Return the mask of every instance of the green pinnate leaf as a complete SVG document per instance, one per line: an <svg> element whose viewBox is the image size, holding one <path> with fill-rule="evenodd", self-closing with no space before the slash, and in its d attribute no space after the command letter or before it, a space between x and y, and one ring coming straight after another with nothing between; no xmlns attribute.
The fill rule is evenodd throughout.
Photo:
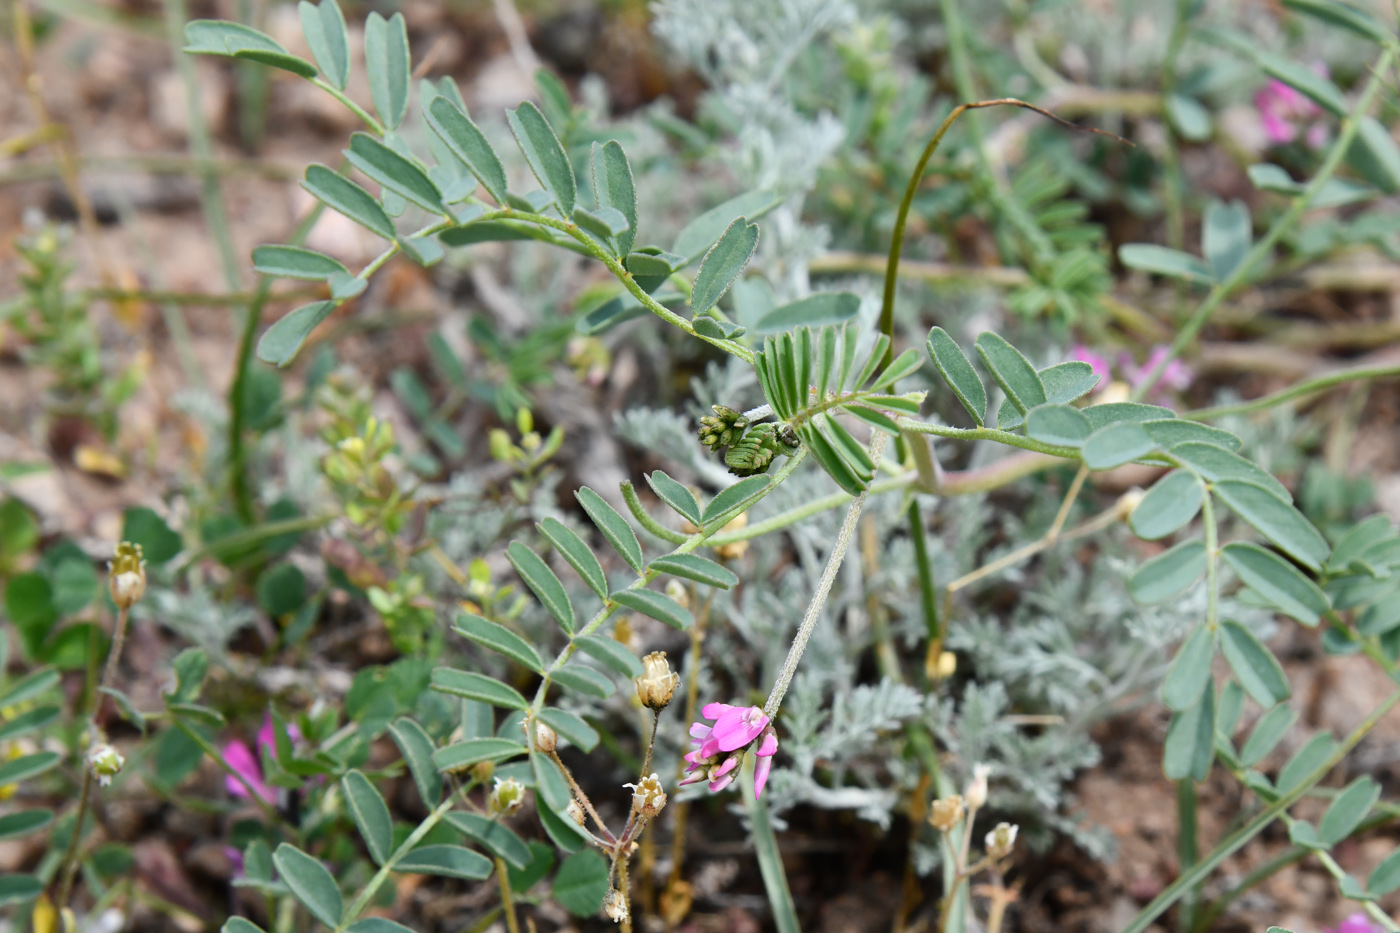
<svg viewBox="0 0 1400 933"><path fill-rule="evenodd" d="M1122 422L1098 429L1084 441L1081 451L1084 464L1092 470L1106 470L1131 462L1157 449L1156 443L1138 422Z"/></svg>
<svg viewBox="0 0 1400 933"><path fill-rule="evenodd" d="M1093 431L1090 422L1079 410L1069 405L1048 403L1031 409L1025 416L1027 437L1049 444L1070 447L1080 447Z"/></svg>
<svg viewBox="0 0 1400 933"><path fill-rule="evenodd" d="M336 0L321 0L317 5L305 0L301 0L298 9L303 34L321 72L330 84L339 90L344 90L348 80L350 66L348 33L344 16Z"/></svg>
<svg viewBox="0 0 1400 933"><path fill-rule="evenodd" d="M507 113L508 122L529 167L549 195L561 216L567 219L571 216L576 205L576 182L568 157L556 134L534 103L524 102L516 109Z"/></svg>
<svg viewBox="0 0 1400 933"><path fill-rule="evenodd" d="M594 491L587 487L581 487L575 494L580 504L611 545L636 572L641 574L643 565L643 557L641 548L633 531L622 516Z"/></svg>
<svg viewBox="0 0 1400 933"><path fill-rule="evenodd" d="M365 775L356 769L350 769L342 779L342 786L353 819L375 863L382 866L393 849L392 820L388 809L381 795Z"/></svg>
<svg viewBox="0 0 1400 933"><path fill-rule="evenodd" d="M657 470L646 477L648 483L659 498L693 525L698 526L701 522L701 509L693 493L686 487L662 471Z"/></svg>
<svg viewBox="0 0 1400 933"><path fill-rule="evenodd" d="M260 360L283 368L292 362L313 330L330 315L337 305L336 301L318 301L300 307L284 316L267 329L260 339L257 348L257 355Z"/></svg>
<svg viewBox="0 0 1400 933"><path fill-rule="evenodd" d="M1368 878L1366 888L1369 893L1374 896L1382 896L1390 893L1400 888L1400 848L1398 848L1378 864Z"/></svg>
<svg viewBox="0 0 1400 933"><path fill-rule="evenodd" d="M44 751L25 755L10 760L0 765L0 787L21 783L45 773L57 766L61 757L53 752Z"/></svg>
<svg viewBox="0 0 1400 933"><path fill-rule="evenodd" d="M0 816L0 840L5 840L23 837L43 829L51 823L54 815L52 811L40 809L38 810L27 810L10 813Z"/></svg>
<svg viewBox="0 0 1400 933"><path fill-rule="evenodd" d="M927 348L940 374L978 426L983 426L987 400L985 389L968 359L956 342L940 327L934 327L928 335Z"/></svg>
<svg viewBox="0 0 1400 933"><path fill-rule="evenodd" d="M1129 523L1134 533L1145 540L1157 540L1178 530L1190 523L1202 507L1204 495L1200 481L1188 471L1176 470L1169 473L1152 486L1134 508L1129 517Z"/></svg>
<svg viewBox="0 0 1400 933"><path fill-rule="evenodd" d="M685 226L678 235L670 252L681 257L677 270L685 267L704 256L739 217L755 220L777 207L782 201L775 193L765 190L758 190L740 195L705 212Z"/></svg>
<svg viewBox="0 0 1400 933"><path fill-rule="evenodd" d="M287 843L282 843L273 854L273 860L278 872L294 895L317 920L329 927L336 928L340 923L343 912L343 901L335 879L320 861Z"/></svg>
<svg viewBox="0 0 1400 933"><path fill-rule="evenodd" d="M708 531L723 526L760 499L771 488L772 480L763 474L743 479L719 492L705 507L703 514L703 527Z"/></svg>
<svg viewBox="0 0 1400 933"><path fill-rule="evenodd" d="M976 345L978 352L986 366L1018 411L1023 414L1030 409L1043 404L1047 401L1044 385L1035 369L1020 351L998 335L987 332L978 336Z"/></svg>
<svg viewBox="0 0 1400 933"><path fill-rule="evenodd" d="M552 893L554 900L575 916L589 917L597 913L601 907L609 885L609 871L607 861L596 851L590 848L572 855L563 861L556 874L553 884Z"/></svg>
<svg viewBox="0 0 1400 933"><path fill-rule="evenodd" d="M1323 845L1329 847L1334 846L1351 835L1367 816L1380 797L1381 789L1374 779L1367 775L1356 779L1334 799L1319 824L1318 832Z"/></svg>
<svg viewBox="0 0 1400 933"><path fill-rule="evenodd" d="M1163 602L1180 592L1200 578L1206 569L1206 555L1204 545L1198 541L1186 541L1144 563L1129 580L1129 591L1136 601L1143 604L1153 604Z"/></svg>
<svg viewBox="0 0 1400 933"><path fill-rule="evenodd" d="M1269 489L1256 483L1238 480L1223 480L1213 484L1213 492L1238 515L1282 550L1310 569L1319 571L1331 550L1325 540L1304 516L1290 505L1282 501Z"/></svg>
<svg viewBox="0 0 1400 933"><path fill-rule="evenodd" d="M365 59L371 94L376 109L387 130L397 129L406 114L411 84L411 65L406 23L402 13L395 13L388 21L377 12L370 12L365 24Z"/></svg>
<svg viewBox="0 0 1400 933"><path fill-rule="evenodd" d="M544 667L538 652L530 643L502 625L472 614L464 613L459 616L453 630L474 642L506 656L537 673L543 673Z"/></svg>
<svg viewBox="0 0 1400 933"><path fill-rule="evenodd" d="M337 260L316 251L300 247L276 245L262 245L254 248L252 255L255 271L264 275L313 281L325 281L337 273L348 274L348 269Z"/></svg>
<svg viewBox="0 0 1400 933"><path fill-rule="evenodd" d="M1174 278L1209 284L1215 282L1215 276L1209 265L1198 257L1182 251L1153 244L1134 243L1120 246L1118 253L1120 260L1126 267Z"/></svg>
<svg viewBox="0 0 1400 933"><path fill-rule="evenodd" d="M396 232L393 223L375 198L358 185L324 165L312 164L306 170L302 187L328 206L385 239L395 240Z"/></svg>
<svg viewBox="0 0 1400 933"><path fill-rule="evenodd" d="M574 609L562 584L554 573L542 559L527 547L519 542L512 542L507 549L507 558L527 585L567 634L572 634L575 627Z"/></svg>
<svg viewBox="0 0 1400 933"><path fill-rule="evenodd" d="M432 763L437 771L448 772L456 772L468 769L483 761L503 761L526 753L526 747L516 740L503 738L477 738L451 744L436 750L432 755Z"/></svg>
<svg viewBox="0 0 1400 933"><path fill-rule="evenodd" d="M612 237L611 242L616 255L627 256L631 251L634 243L637 223L637 203L633 173L622 146L615 139L604 143L593 142L590 159L596 203L600 208L610 208L619 211L626 222L626 228Z"/></svg>
<svg viewBox="0 0 1400 933"><path fill-rule="evenodd" d="M317 71L315 65L289 53L282 45L263 32L238 23L218 20L192 20L185 27L186 47L182 50L191 54L209 54L227 56L256 62L291 72L305 78L315 78Z"/></svg>
<svg viewBox="0 0 1400 933"><path fill-rule="evenodd" d="M443 693L475 700L498 707L512 709L529 709L529 704L518 691L506 684L480 674L448 668L436 668L431 675L431 685L433 689Z"/></svg>
<svg viewBox="0 0 1400 933"><path fill-rule="evenodd" d="M369 134L358 132L352 135L350 148L343 151L348 161L376 183L430 212L443 215L447 209L436 186L419 166Z"/></svg>
<svg viewBox="0 0 1400 933"><path fill-rule="evenodd" d="M499 821L480 814L452 810L445 818L446 822L473 841L505 860L511 867L525 869L532 860L531 849L516 833Z"/></svg>
<svg viewBox="0 0 1400 933"><path fill-rule="evenodd" d="M1223 547L1222 556L1244 583L1264 597L1271 605L1305 625L1316 626L1320 618L1330 607L1329 600L1321 588L1281 557L1255 544L1244 542L1233 542Z"/></svg>
<svg viewBox="0 0 1400 933"><path fill-rule="evenodd" d="M689 610L662 594L653 591L641 589L628 589L613 593L610 598L618 604L683 631L689 629L695 620Z"/></svg>
<svg viewBox="0 0 1400 933"><path fill-rule="evenodd" d="M567 665L551 673L551 679L560 685L570 690L599 699L605 699L617 691L615 685L607 676L592 668L576 663Z"/></svg>
<svg viewBox="0 0 1400 933"><path fill-rule="evenodd" d="M723 589L729 589L738 584L739 579L734 573L718 563L694 554L673 554L654 559L649 566L651 570L657 571Z"/></svg>
<svg viewBox="0 0 1400 933"><path fill-rule="evenodd" d="M1163 685L1163 699L1168 708L1180 712L1195 706L1210 683L1211 665L1214 655L1214 636L1207 625L1198 625L1182 644L1168 669Z"/></svg>
<svg viewBox="0 0 1400 933"><path fill-rule="evenodd" d="M427 109L427 122L434 132L465 165L498 204L504 206L508 201L507 178L499 158L482 132L463 110L445 97L438 97L431 102Z"/></svg>
<svg viewBox="0 0 1400 933"><path fill-rule="evenodd" d="M579 716L556 708L548 708L541 711L539 718L553 729L560 736L584 752L591 752L598 744L600 737L597 731Z"/></svg>
<svg viewBox="0 0 1400 933"><path fill-rule="evenodd" d="M537 526L541 533L580 576L593 592L601 598L606 598L608 593L606 578L600 562L587 545L570 529L554 518L547 518Z"/></svg>
<svg viewBox="0 0 1400 933"><path fill-rule="evenodd" d="M725 231L703 258L692 290L691 303L694 315L699 316L712 309L748 263L757 247L759 232L757 225L749 223L744 217L738 217Z"/></svg>
<svg viewBox="0 0 1400 933"><path fill-rule="evenodd" d="M1215 732L1214 727L1215 695L1213 690L1205 690L1196 704L1186 710L1175 712L1172 717L1164 744L1163 772L1170 780L1182 780L1189 777L1197 781L1204 780L1209 772L1215 751Z"/></svg>
<svg viewBox="0 0 1400 933"><path fill-rule="evenodd" d="M640 677L644 672L642 664L631 650L615 639L597 633L578 637L573 642L581 651L596 659L623 676L631 678Z"/></svg>
<svg viewBox="0 0 1400 933"><path fill-rule="evenodd" d="M492 862L483 855L461 846L449 845L427 845L411 851L397 862L395 870L406 873L426 874L468 880L483 880L489 877L493 868Z"/></svg>
<svg viewBox="0 0 1400 933"><path fill-rule="evenodd" d="M1241 764L1247 768L1253 767L1263 761L1297 720L1297 713L1285 704L1278 704L1263 715L1256 724L1240 753Z"/></svg>
<svg viewBox="0 0 1400 933"><path fill-rule="evenodd" d="M1250 631L1235 621L1225 621L1220 626L1222 651L1240 684L1253 699L1266 709L1284 701L1291 695L1289 684L1277 659Z"/></svg>
<svg viewBox="0 0 1400 933"><path fill-rule="evenodd" d="M430 737L417 722L406 717L400 717L392 722L389 727L391 735L403 755L421 798L430 810L441 802L442 780L434 761L434 745Z"/></svg>
<svg viewBox="0 0 1400 933"><path fill-rule="evenodd" d="M1207 204L1203 218L1202 249L1215 277L1221 280L1227 279L1238 267L1252 246L1252 221L1248 207L1241 201L1235 200L1227 203L1218 199L1211 199Z"/></svg>

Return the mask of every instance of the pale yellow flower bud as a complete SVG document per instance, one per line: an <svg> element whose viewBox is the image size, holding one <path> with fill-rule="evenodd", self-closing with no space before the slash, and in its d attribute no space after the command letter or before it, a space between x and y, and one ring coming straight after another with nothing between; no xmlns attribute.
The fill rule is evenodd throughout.
<svg viewBox="0 0 1400 933"><path fill-rule="evenodd" d="M965 810L962 797L957 794L935 800L932 804L930 814L928 818L929 823L942 832L947 832L960 823L965 815Z"/></svg>
<svg viewBox="0 0 1400 933"><path fill-rule="evenodd" d="M666 657L666 652L658 651L646 655L643 659L644 674L636 679L638 699L643 706L658 712L669 704L679 683L679 675L672 671Z"/></svg>
<svg viewBox="0 0 1400 933"><path fill-rule="evenodd" d="M536 720L535 729L535 742L536 748L545 753L553 752L557 745L557 733L545 723Z"/></svg>
<svg viewBox="0 0 1400 933"><path fill-rule="evenodd" d="M514 778L503 779L497 778L495 782L495 786L488 798L488 811L493 816L510 816L517 812L524 804L526 791L524 785Z"/></svg>
<svg viewBox="0 0 1400 933"><path fill-rule="evenodd" d="M108 744L102 743L92 748L88 756L88 763L92 772L98 779L100 785L104 787L110 785L113 777L121 771L124 764L124 758L115 748Z"/></svg>
<svg viewBox="0 0 1400 933"><path fill-rule="evenodd" d="M988 832L985 838L985 843L988 856L995 861L1008 856L1014 847L1019 827L1017 825L1001 822L996 825L992 831Z"/></svg>
<svg viewBox="0 0 1400 933"><path fill-rule="evenodd" d="M964 799L969 810L978 810L985 805L988 792L988 778L990 771L989 767L983 764L977 764L973 770L973 777L964 793Z"/></svg>
<svg viewBox="0 0 1400 933"><path fill-rule="evenodd" d="M142 598L146 587L146 578L141 546L124 541L117 545L114 557L109 563L109 591L116 606L120 609L128 609Z"/></svg>

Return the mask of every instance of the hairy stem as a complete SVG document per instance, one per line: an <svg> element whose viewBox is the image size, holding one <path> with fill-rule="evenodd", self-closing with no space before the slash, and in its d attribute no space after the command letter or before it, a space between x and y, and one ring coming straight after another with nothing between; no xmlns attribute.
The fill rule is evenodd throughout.
<svg viewBox="0 0 1400 933"><path fill-rule="evenodd" d="M816 590L791 645L786 659L764 707L764 713L771 719L776 718L784 696L796 671L797 666L813 631L847 550L861 512L870 490L868 488L852 501ZM887 436L882 432L876 432L870 451L871 459L878 463L883 452Z"/></svg>

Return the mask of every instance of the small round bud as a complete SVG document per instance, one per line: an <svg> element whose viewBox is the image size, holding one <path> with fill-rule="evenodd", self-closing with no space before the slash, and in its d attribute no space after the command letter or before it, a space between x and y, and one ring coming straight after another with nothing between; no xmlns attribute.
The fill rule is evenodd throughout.
<svg viewBox="0 0 1400 933"><path fill-rule="evenodd" d="M484 785L493 778L495 765L492 761L482 761L473 765L471 771L473 779L477 782Z"/></svg>
<svg viewBox="0 0 1400 933"><path fill-rule="evenodd" d="M928 818L929 823L942 832L947 832L961 822L965 814L963 799L960 795L951 795L950 797L937 799L932 803L930 814Z"/></svg>
<svg viewBox="0 0 1400 933"><path fill-rule="evenodd" d="M112 778L120 772L124 764L124 758L115 748L108 744L102 743L93 747L88 754L88 763L93 775L97 777L100 785L105 787L111 784Z"/></svg>
<svg viewBox="0 0 1400 933"><path fill-rule="evenodd" d="M553 752L557 745L557 733L545 723L536 720L535 727L535 745L538 750L546 753Z"/></svg>
<svg viewBox="0 0 1400 933"><path fill-rule="evenodd" d="M685 585L678 580L672 579L665 585L665 594L678 604L685 608L689 609L689 593Z"/></svg>
<svg viewBox="0 0 1400 933"><path fill-rule="evenodd" d="M571 799L566 809L566 815L578 825L583 826L586 820L585 812L577 800Z"/></svg>
<svg viewBox="0 0 1400 933"><path fill-rule="evenodd" d="M121 541L117 546L114 557L109 563L109 591L114 602L118 608L124 610L128 609L142 598L146 587L146 577L141 545Z"/></svg>
<svg viewBox="0 0 1400 933"><path fill-rule="evenodd" d="M629 912L626 900L619 890L613 889L606 894L603 904L604 911L608 917L616 923L621 923L629 918Z"/></svg>
<svg viewBox="0 0 1400 933"><path fill-rule="evenodd" d="M488 798L488 811L493 817L502 816L510 816L517 812L524 804L526 791L524 785L514 778L510 778L503 780L497 777L494 788Z"/></svg>
<svg viewBox="0 0 1400 933"><path fill-rule="evenodd" d="M637 695L642 705L657 712L663 709L671 702L679 682L679 675L672 671L663 650L647 654L643 659L644 674L636 679Z"/></svg>
<svg viewBox="0 0 1400 933"><path fill-rule="evenodd" d="M1008 856L1014 847L1019 827L1017 825L1001 822L996 825L992 831L988 832L985 838L985 843L988 856L995 861Z"/></svg>
<svg viewBox="0 0 1400 933"><path fill-rule="evenodd" d="M664 807L667 801L667 797L655 772L642 779L636 784L626 784L622 786L634 789L632 810L644 817L649 819L658 815Z"/></svg>
<svg viewBox="0 0 1400 933"><path fill-rule="evenodd" d="M969 810L978 810L985 805L988 791L988 778L990 771L989 767L983 764L974 765L972 780L967 787L964 793L964 799Z"/></svg>

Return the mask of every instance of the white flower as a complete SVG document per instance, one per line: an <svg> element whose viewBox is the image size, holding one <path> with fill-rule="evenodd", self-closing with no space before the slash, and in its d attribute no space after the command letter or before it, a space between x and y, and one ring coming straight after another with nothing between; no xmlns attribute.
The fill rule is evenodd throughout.
<svg viewBox="0 0 1400 933"><path fill-rule="evenodd" d="M977 810L985 805L988 792L988 778L990 770L986 764L976 764L973 769L973 777L963 795L966 804L969 810Z"/></svg>

